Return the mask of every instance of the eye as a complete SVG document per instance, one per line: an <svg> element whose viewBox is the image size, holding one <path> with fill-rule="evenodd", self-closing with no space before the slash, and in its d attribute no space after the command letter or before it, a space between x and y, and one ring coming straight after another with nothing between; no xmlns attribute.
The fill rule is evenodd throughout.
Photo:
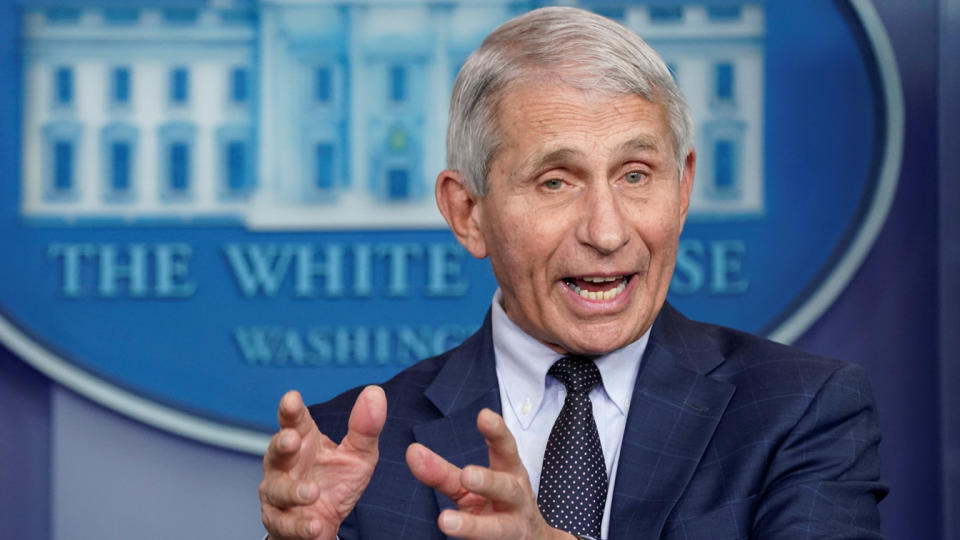
<svg viewBox="0 0 960 540"><path fill-rule="evenodd" d="M542 186L549 190L554 191L558 190L562 188L564 183L562 180L554 178L555 179L549 179L543 182Z"/></svg>
<svg viewBox="0 0 960 540"><path fill-rule="evenodd" d="M627 173L624 177L625 181L629 184L639 184L643 182L648 176L643 172L634 170Z"/></svg>

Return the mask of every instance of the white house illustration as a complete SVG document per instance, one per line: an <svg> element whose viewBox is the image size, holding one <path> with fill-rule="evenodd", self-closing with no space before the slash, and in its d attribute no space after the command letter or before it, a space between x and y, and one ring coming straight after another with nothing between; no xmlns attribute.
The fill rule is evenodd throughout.
<svg viewBox="0 0 960 540"><path fill-rule="evenodd" d="M369 0L360 4L318 0L210 1L193 5L158 2L153 6L124 7L119 3L23 8L22 216L31 220L56 223L88 220L115 223L170 225L239 222L252 229L434 228L444 226L432 198L433 175L443 168L447 105L454 78L464 59L496 25L538 4L506 1L460 2ZM650 42L665 58L691 105L697 130L698 166L691 217L751 217L763 213L763 67L765 26L763 8L757 5L647 4L583 2L579 5L620 21Z"/></svg>

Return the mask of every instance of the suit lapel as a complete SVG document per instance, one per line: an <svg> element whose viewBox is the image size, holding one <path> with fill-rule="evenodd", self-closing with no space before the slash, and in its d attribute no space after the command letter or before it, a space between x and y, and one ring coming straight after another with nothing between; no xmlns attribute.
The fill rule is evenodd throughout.
<svg viewBox="0 0 960 540"><path fill-rule="evenodd" d="M489 312L481 329L451 354L433 382L425 391L426 397L436 406L443 416L436 420L414 426L414 436L417 441L459 467L471 464L487 466L489 461L486 443L476 426L477 413L484 408L489 408L501 414L501 405L496 373L491 330L491 318ZM455 506L450 499L434 490L440 510Z"/></svg>
<svg viewBox="0 0 960 540"><path fill-rule="evenodd" d="M712 341L666 303L654 325L633 393L620 453L611 512L609 540L659 537L667 517L685 490L735 389L733 385L706 377L708 373L724 360Z"/></svg>
<svg viewBox="0 0 960 540"><path fill-rule="evenodd" d="M733 385L705 376L724 360L715 343L666 303L654 325L633 393L618 464L608 538L612 540L659 537L667 518L688 484L735 389ZM487 447L476 426L476 415L483 407L502 412L494 358L489 312L481 329L452 353L424 394L442 414L441 418L414 426L415 439L460 468L468 464L488 465ZM439 510L455 506L451 500L434 490Z"/></svg>

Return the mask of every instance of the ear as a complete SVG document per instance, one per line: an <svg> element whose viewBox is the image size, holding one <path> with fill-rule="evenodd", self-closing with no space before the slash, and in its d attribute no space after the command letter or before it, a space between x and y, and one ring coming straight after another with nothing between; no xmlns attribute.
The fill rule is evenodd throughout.
<svg viewBox="0 0 960 540"><path fill-rule="evenodd" d="M483 258L488 255L481 227L481 218L482 198L471 191L458 171L450 170L444 170L438 176L435 188L435 194L438 207L458 241L476 258Z"/></svg>
<svg viewBox="0 0 960 540"><path fill-rule="evenodd" d="M680 180L681 200L681 221L685 221L689 207L695 173L696 159L696 154L695 150L691 148L685 159L684 166Z"/></svg>

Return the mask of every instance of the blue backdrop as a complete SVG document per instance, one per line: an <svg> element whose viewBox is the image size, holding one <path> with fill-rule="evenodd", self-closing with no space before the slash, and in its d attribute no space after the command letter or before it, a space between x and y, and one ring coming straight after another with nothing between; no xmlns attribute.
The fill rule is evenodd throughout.
<svg viewBox="0 0 960 540"><path fill-rule="evenodd" d="M957 63L948 61L957 44L957 1L922 0L909 3L878 0L875 4L891 40L901 72L906 110L905 148L898 187L889 217L858 273L828 309L795 343L804 349L860 363L869 370L878 401L884 438L881 453L892 495L881 505L887 536L897 539L955 538L960 512L954 498L957 469L957 408L950 392L941 393L941 383L957 380L958 274L957 248L960 236L953 214L960 211L960 198L952 178L957 178L957 103L945 81L957 81ZM259 534L256 496L259 468L258 459L192 442L149 428L93 404L52 383L5 350L0 351L0 522L4 537L31 538L257 538ZM17 36L1 31L0 53L6 61L19 62ZM19 118L19 111L3 111L3 118ZM2 91L18 92L16 81ZM0 152L14 152L8 145L0 145ZM0 254L5 266L12 261ZM0 16L0 26L10 20Z"/></svg>

